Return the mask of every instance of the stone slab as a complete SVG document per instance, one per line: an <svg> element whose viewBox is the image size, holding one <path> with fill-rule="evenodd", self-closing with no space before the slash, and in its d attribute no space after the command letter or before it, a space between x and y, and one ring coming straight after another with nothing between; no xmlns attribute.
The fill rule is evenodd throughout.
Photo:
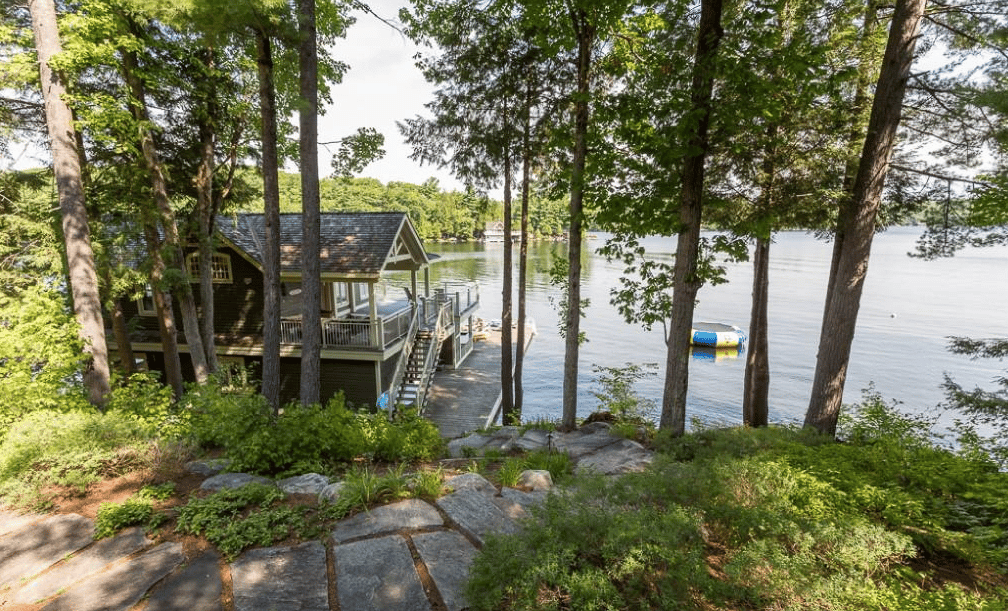
<svg viewBox="0 0 1008 611"><path fill-rule="evenodd" d="M465 488L438 499L436 503L463 532L477 541L482 545L487 535L493 533L510 533L517 532L518 528L517 524L505 515L504 511L494 502L494 498L473 488Z"/></svg>
<svg viewBox="0 0 1008 611"><path fill-rule="evenodd" d="M325 549L319 541L310 541L291 547L275 547L249 550L237 558L231 565L232 588L235 611L329 611L327 570Z"/></svg>
<svg viewBox="0 0 1008 611"><path fill-rule="evenodd" d="M598 432L590 433L575 432L564 435L555 440L555 447L559 450L568 453L573 459L579 459L586 455L597 451L619 441L622 438L610 436L607 428Z"/></svg>
<svg viewBox="0 0 1008 611"><path fill-rule="evenodd" d="M150 594L144 611L223 611L222 592L222 583L220 575L221 556L214 550L198 557L181 571L171 576Z"/></svg>
<svg viewBox="0 0 1008 611"><path fill-rule="evenodd" d="M552 433L548 431L540 429L530 429L519 438L513 442L514 447L527 451L533 451L548 448L553 446L554 440L558 437L558 433Z"/></svg>
<svg viewBox="0 0 1008 611"><path fill-rule="evenodd" d="M622 439L590 455L582 457L574 470L579 473L591 472L603 475L615 475L632 472L640 472L647 468L653 461L653 454L637 442L627 439Z"/></svg>
<svg viewBox="0 0 1008 611"><path fill-rule="evenodd" d="M504 487L501 491L501 498L517 503L526 509L534 505L541 504L550 492L544 490L529 492L512 488Z"/></svg>
<svg viewBox="0 0 1008 611"><path fill-rule="evenodd" d="M320 503L323 502L334 503L338 500L343 488L345 487L345 482L340 481L329 484L320 491L318 499Z"/></svg>
<svg viewBox="0 0 1008 611"><path fill-rule="evenodd" d="M200 490L216 492L225 489L231 489L238 488L251 483L258 483L266 485L275 485L273 480L261 476L243 473L234 473L229 472L218 474L208 478L201 485Z"/></svg>
<svg viewBox="0 0 1008 611"><path fill-rule="evenodd" d="M75 514L52 516L39 521L24 524L0 540L0 559L4 559L0 566L0 586L17 582L21 578L33 576L66 557L91 543L95 525L91 520Z"/></svg>
<svg viewBox="0 0 1008 611"><path fill-rule="evenodd" d="M443 519L436 509L426 502L418 499L408 499L396 503L375 508L337 523L331 534L335 543L342 543L356 538L390 533L405 529L418 529L444 526Z"/></svg>
<svg viewBox="0 0 1008 611"><path fill-rule="evenodd" d="M17 530L26 525L42 519L44 516L37 514L23 514L15 511L5 510L0 510L0 537Z"/></svg>
<svg viewBox="0 0 1008 611"><path fill-rule="evenodd" d="M128 562L119 563L107 571L79 583L44 607L42 611L125 611L136 605L151 587L171 572L185 560L182 543L164 543L153 548Z"/></svg>
<svg viewBox="0 0 1008 611"><path fill-rule="evenodd" d="M464 593L470 570L477 553L475 548L466 537L455 531L442 531L412 535L412 540L448 610L449 611L460 611L468 607Z"/></svg>
<svg viewBox="0 0 1008 611"><path fill-rule="evenodd" d="M399 534L363 540L334 547L337 588L340 611L413 611L430 610L431 606L424 591L415 567L413 558L405 540Z"/></svg>
<svg viewBox="0 0 1008 611"><path fill-rule="evenodd" d="M13 598L14 602L25 604L37 602L50 597L60 591L67 589L75 583L96 573L108 565L129 555L151 544L141 527L133 527L124 530L113 537L100 540L27 584L16 592Z"/></svg>
<svg viewBox="0 0 1008 611"><path fill-rule="evenodd" d="M490 438L479 433L471 433L470 435L452 440L448 442L448 451L450 456L454 458L461 458L470 454L477 455L481 454L484 447L490 442Z"/></svg>

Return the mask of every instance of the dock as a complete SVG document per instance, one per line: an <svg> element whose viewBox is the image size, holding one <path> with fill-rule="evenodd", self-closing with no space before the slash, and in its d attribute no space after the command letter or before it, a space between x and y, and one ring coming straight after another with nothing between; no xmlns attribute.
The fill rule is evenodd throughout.
<svg viewBox="0 0 1008 611"><path fill-rule="evenodd" d="M491 332L488 339L477 341L471 353L460 368L454 370L438 371L434 376L429 392L429 397L425 415L438 426L443 438L452 439L486 427L498 420L501 397L500 371L501 365L501 333ZM534 323L527 329L526 352L535 332Z"/></svg>

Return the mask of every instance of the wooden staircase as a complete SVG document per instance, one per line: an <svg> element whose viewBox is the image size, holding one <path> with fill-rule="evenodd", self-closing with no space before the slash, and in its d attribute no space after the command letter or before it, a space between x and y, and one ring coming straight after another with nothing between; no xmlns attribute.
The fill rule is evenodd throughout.
<svg viewBox="0 0 1008 611"><path fill-rule="evenodd" d="M434 342L434 336L430 330L419 330L412 348L395 401L395 405L410 408L419 408L419 413L423 413L427 400L427 391L433 378L434 369L436 365L436 360L433 368L426 365L427 358ZM417 405L418 400L422 401L421 405Z"/></svg>
<svg viewBox="0 0 1008 611"><path fill-rule="evenodd" d="M451 313L451 302L440 303L434 314L421 325L416 330L409 353L401 372L401 381L395 389L392 405L393 410L400 407L415 409L422 415L427 405L428 393L438 363L442 343L447 334L446 329Z"/></svg>

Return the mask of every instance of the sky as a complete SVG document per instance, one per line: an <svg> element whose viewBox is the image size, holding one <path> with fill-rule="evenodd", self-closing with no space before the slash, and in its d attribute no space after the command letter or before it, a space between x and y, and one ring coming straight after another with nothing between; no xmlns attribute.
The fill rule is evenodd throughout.
<svg viewBox="0 0 1008 611"><path fill-rule="evenodd" d="M426 115L424 104L431 99L433 90L414 63L413 57L419 49L406 37L372 15L356 10L357 22L349 28L345 39L339 40L333 49L334 57L351 66L341 83L332 88L332 103L319 118L319 143L331 142L352 134L360 127L374 127L385 136L385 158L368 165L359 176L375 178L384 183L399 181L419 184L431 177L437 178L443 190L462 190L463 186L449 172L430 165L423 166L409 159L411 147L404 143L395 122L422 114ZM49 150L14 146L11 151L15 158L13 168L36 167L50 163ZM369 0L368 4L377 15L399 27L398 10L409 0ZM319 146L319 171L322 178L331 175L331 159L338 146Z"/></svg>
<svg viewBox="0 0 1008 611"><path fill-rule="evenodd" d="M432 98L433 87L427 83L414 63L413 57L419 49L406 37L373 16L358 11L356 23L348 30L347 37L334 46L334 56L351 67L340 84L332 89L333 103L319 119L319 142L328 142L352 134L360 127L373 127L385 135L385 157L365 168L361 175L378 179L382 182L401 181L419 184L433 176L445 190L462 189L461 183L453 178L449 172L430 165L422 166L408 158L412 148L404 143L395 122L419 115L429 116L423 105ZM376 14L400 27L398 12L406 0L371 0L367 3ZM331 147L332 151L319 146L320 176L331 175L330 158L337 147Z"/></svg>

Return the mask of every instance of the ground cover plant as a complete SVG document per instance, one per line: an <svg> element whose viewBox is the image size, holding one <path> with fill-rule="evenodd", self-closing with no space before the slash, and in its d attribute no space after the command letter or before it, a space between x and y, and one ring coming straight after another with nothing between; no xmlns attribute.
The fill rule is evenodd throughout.
<svg viewBox="0 0 1008 611"><path fill-rule="evenodd" d="M836 443L806 431L786 428L700 430L677 439L659 438L660 453L652 470L614 480L577 478L563 495L551 495L519 535L491 538L475 562L468 591L475 609L1004 609L1008 600L1008 542L1005 538L1008 474L997 471L988 459L958 454L933 444L928 421L899 414L875 396L868 396L844 425L844 442Z"/></svg>

